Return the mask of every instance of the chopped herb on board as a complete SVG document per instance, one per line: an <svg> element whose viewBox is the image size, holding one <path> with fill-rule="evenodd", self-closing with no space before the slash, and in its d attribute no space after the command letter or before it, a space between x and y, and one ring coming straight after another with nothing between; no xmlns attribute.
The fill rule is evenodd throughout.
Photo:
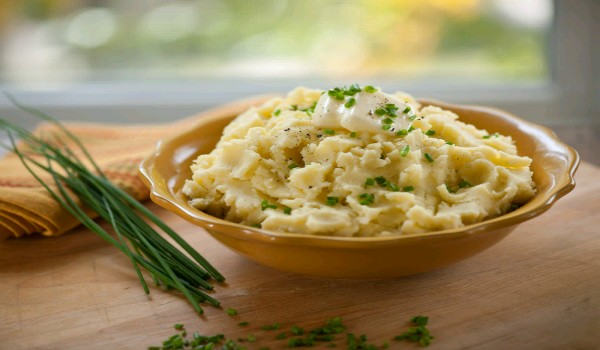
<svg viewBox="0 0 600 350"><path fill-rule="evenodd" d="M265 325L260 328L263 330L278 330L280 328L280 324L278 323L274 323L271 325Z"/></svg>
<svg viewBox="0 0 600 350"><path fill-rule="evenodd" d="M334 317L326 321L322 327L315 328L307 332L302 328L295 325L291 326L289 331L282 331L273 338L282 342L274 344L274 348L293 347L310 347L322 345L333 348L346 342L346 348L352 350L368 350L387 349L390 344L385 340L381 346L368 343L366 335L357 336L350 332L343 336L339 336L347 330L340 317ZM272 336L266 338L250 334L238 338L237 342L228 338L223 334L217 334L212 336L202 335L198 332L194 332L191 338L188 338L188 333L183 324L177 324L173 326L178 332L162 342L162 346L149 346L149 350L199 349L206 350L246 350L246 346L242 346L238 343L256 343L256 349L270 349L260 345L260 339L269 339L273 340ZM434 338L427 329L428 317L419 315L410 318L410 326L407 331L393 338L394 340L416 342L423 346L428 346ZM262 331L273 331L281 328L278 322L271 325L261 326ZM239 326L247 326L249 322L240 322ZM293 337L288 339L288 335Z"/></svg>
<svg viewBox="0 0 600 350"><path fill-rule="evenodd" d="M428 323L428 317L424 316L413 316L410 321L412 326L405 332L393 338L398 341L407 340L405 341L415 342L424 347L429 346L434 338L430 333L426 326Z"/></svg>
<svg viewBox="0 0 600 350"><path fill-rule="evenodd" d="M291 330L292 334L297 335L303 335L304 333L304 329L295 325L294 324L291 328Z"/></svg>
<svg viewBox="0 0 600 350"><path fill-rule="evenodd" d="M287 338L287 336L286 332L282 332L280 333L274 338L279 340Z"/></svg>
<svg viewBox="0 0 600 350"><path fill-rule="evenodd" d="M238 315L238 314L237 310L236 310L232 308L227 308L226 311L229 316L233 316Z"/></svg>

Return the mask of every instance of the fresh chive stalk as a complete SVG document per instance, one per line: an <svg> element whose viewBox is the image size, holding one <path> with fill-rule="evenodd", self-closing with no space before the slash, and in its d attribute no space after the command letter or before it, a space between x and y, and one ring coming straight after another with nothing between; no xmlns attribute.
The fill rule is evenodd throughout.
<svg viewBox="0 0 600 350"><path fill-rule="evenodd" d="M205 302L218 307L219 302L203 291L212 291L211 279L221 282L225 279L215 268L180 236L138 201L109 181L78 138L55 119L40 111L21 104L12 97L7 97L20 109L40 119L54 124L65 138L70 139L91 165L91 170L75 154L74 149L67 147L64 142L57 142L58 146L37 137L27 130L0 118L0 129L8 134L10 144L0 144L17 155L25 167L56 201L95 234L127 255L131 262L146 294L151 293L140 269L142 268L149 272L156 284L169 288L174 288L183 293L198 313L203 313L200 303ZM100 217L110 223L116 233L116 238L103 229L82 207L90 208ZM159 229L172 238L191 258L182 253L177 247L170 243L160 234ZM46 182L40 177L39 172L47 172L53 180ZM67 192L68 187L79 199L82 205L78 205L72 195ZM17 145L16 138L20 139L23 146ZM156 225L158 230L152 227L148 221Z"/></svg>

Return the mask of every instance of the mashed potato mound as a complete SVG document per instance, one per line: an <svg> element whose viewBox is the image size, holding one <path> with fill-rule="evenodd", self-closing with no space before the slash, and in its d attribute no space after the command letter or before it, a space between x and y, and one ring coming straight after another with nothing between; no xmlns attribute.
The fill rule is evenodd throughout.
<svg viewBox="0 0 600 350"><path fill-rule="evenodd" d="M462 122L455 113L432 106L422 107L406 94L386 94L370 86L363 88L353 85L348 88L336 88L325 92L300 88L294 90L285 98L275 98L240 115L225 128L221 139L211 153L200 155L192 165L193 179L186 181L183 191L196 208L227 220L274 231L320 235L359 237L413 234L460 227L504 214L514 206L526 202L535 192L529 158L519 156L511 137L488 132Z"/></svg>

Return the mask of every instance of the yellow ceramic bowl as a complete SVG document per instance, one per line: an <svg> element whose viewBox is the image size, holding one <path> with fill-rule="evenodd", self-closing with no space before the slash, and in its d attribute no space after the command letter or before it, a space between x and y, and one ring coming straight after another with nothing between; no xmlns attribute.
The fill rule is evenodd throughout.
<svg viewBox="0 0 600 350"><path fill-rule="evenodd" d="M551 130L525 121L500 110L482 107L454 105L430 100L419 100L424 105L435 105L453 111L459 115L461 120L486 130L512 136L517 145L519 153L532 158L533 178L537 186L537 193L529 202L514 212L476 224L461 228L414 235L391 237L353 238L317 236L272 232L229 222L207 214L189 205L188 201L181 191L185 179L191 178L190 164L200 154L209 153L220 138L223 128L237 115L250 106L259 104L267 98L263 97L239 102L204 113L195 126L160 143L154 153L144 160L140 169L143 180L150 189L152 200L161 206L180 215L187 220L205 229L224 245L244 256L261 264L283 270L309 275L340 278L376 278L400 276L423 272L442 267L470 257L490 247L505 237L521 223L543 213L560 198L572 190L575 185L573 176L579 163L579 157L576 151L559 140Z"/></svg>

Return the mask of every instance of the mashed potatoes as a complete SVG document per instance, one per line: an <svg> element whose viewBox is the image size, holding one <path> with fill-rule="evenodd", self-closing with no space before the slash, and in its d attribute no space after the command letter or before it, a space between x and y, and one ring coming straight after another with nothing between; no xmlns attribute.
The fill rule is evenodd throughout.
<svg viewBox="0 0 600 350"><path fill-rule="evenodd" d="M208 213L231 221L275 231L338 236L377 236L411 234L461 227L506 213L513 206L527 201L535 192L529 158L519 156L510 137L488 132L461 122L456 114L433 106L422 107L409 96L402 94L386 94L370 86L362 87L354 85L348 88L336 88L325 92L300 88L290 92L286 98L275 98L260 106L244 112L226 127L218 144L210 154L200 155L192 166L193 179L187 181L183 190L193 206Z"/></svg>

